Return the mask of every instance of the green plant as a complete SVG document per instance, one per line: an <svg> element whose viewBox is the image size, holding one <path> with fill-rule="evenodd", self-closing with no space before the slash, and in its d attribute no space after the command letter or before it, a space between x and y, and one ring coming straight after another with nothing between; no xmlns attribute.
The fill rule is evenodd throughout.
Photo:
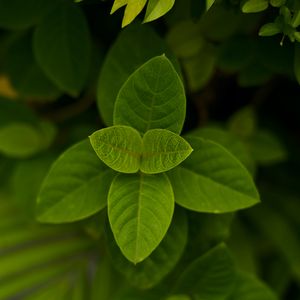
<svg viewBox="0 0 300 300"><path fill-rule="evenodd" d="M298 299L300 292L299 190L298 186L299 146L297 138L299 132L299 105L293 96L299 91L299 1L233 0L200 1L192 0L119 0L111 1L89 0L0 0L0 300L16 299L35 300L41 299L166 300L253 300Z"/></svg>

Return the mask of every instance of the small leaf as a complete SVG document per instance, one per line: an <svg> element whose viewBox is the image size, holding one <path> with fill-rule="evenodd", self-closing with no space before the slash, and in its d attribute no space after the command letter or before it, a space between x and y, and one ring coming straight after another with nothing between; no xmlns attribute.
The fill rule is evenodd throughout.
<svg viewBox="0 0 300 300"><path fill-rule="evenodd" d="M90 136L90 141L94 150L100 159L107 165L114 170L125 173L135 173L139 170L140 166L140 161L142 150L142 139L138 131L130 127L126 126L113 126L106 128L102 129L95 132Z"/></svg>
<svg viewBox="0 0 300 300"><path fill-rule="evenodd" d="M62 1L59 6L44 18L37 28L34 35L34 50L37 61L42 69L53 82L62 90L73 96L77 96L84 86L86 82L88 74L90 62L90 52L91 44L89 31L86 19L83 13L75 4L70 1Z"/></svg>
<svg viewBox="0 0 300 300"><path fill-rule="evenodd" d="M114 117L114 125L126 125L134 127L142 134L151 129L158 128L167 129L176 133L180 133L182 129L185 117L186 105L185 91L181 80L178 74L169 60L163 55L151 59L134 72L123 85L119 93L115 104Z"/></svg>
<svg viewBox="0 0 300 300"><path fill-rule="evenodd" d="M267 0L244 0L246 1L242 1L241 6L242 12L245 13L254 13L263 11L267 9L269 4Z"/></svg>
<svg viewBox="0 0 300 300"><path fill-rule="evenodd" d="M124 83L134 71L147 61L155 56L166 53L178 69L179 69L175 56L172 53L167 47L164 42L150 27L146 25L132 24L120 33L115 43L111 46L100 73L97 94L97 101L99 110L102 118L108 127L109 126L113 125L113 114L115 102L119 91Z"/></svg>
<svg viewBox="0 0 300 300"><path fill-rule="evenodd" d="M164 237L170 225L174 209L174 197L171 185L168 178L165 174L148 175L140 173L131 175L125 174L119 174L113 181L110 188L108 198L108 214L110 223L115 239L123 254L128 260L136 264L147 258L158 246Z"/></svg>
<svg viewBox="0 0 300 300"><path fill-rule="evenodd" d="M145 19L144 18L144 22L149 22L157 19L166 14L173 6L175 2L175 0L149 0L148 2Z"/></svg>
<svg viewBox="0 0 300 300"><path fill-rule="evenodd" d="M112 258L112 262L119 271L127 278L130 283L138 288L148 289L159 283L175 266L179 260L184 250L187 241L188 233L188 224L184 209L177 209L174 214L172 222L168 231L164 238L158 247L153 251L151 255L142 262L136 265L134 265L124 258L124 257L117 246L113 238L111 231L108 229L107 235L109 250L109 252Z"/></svg>
<svg viewBox="0 0 300 300"><path fill-rule="evenodd" d="M129 0L115 0L112 8L110 13L112 14L120 8L126 5L127 5L128 1Z"/></svg>
<svg viewBox="0 0 300 300"><path fill-rule="evenodd" d="M168 174L172 184L176 202L183 207L200 212L223 213L245 208L253 205L259 202L259 196L251 176L242 164L230 153L226 149L214 142L197 137L186 137L194 150L191 156L184 161L182 165L172 170Z"/></svg>
<svg viewBox="0 0 300 300"><path fill-rule="evenodd" d="M37 210L37 217L40 222L55 223L59 223L70 222L82 219L94 214L104 208L107 203L107 196L110 184L114 176L114 172L106 168L97 157L87 139L69 149L61 155L53 165L43 183L38 197Z"/></svg>
<svg viewBox="0 0 300 300"><path fill-rule="evenodd" d="M283 6L286 2L286 0L270 0L270 4L274 7L279 7Z"/></svg>
<svg viewBox="0 0 300 300"><path fill-rule="evenodd" d="M259 36L272 36L282 32L281 28L279 27L277 23L267 23L262 26L259 31Z"/></svg>
<svg viewBox="0 0 300 300"><path fill-rule="evenodd" d="M212 249L196 260L183 272L175 286L175 293L183 293L189 295L194 299L217 300L224 300L233 290L236 279L236 272L233 260L227 248L224 244L222 244Z"/></svg>
<svg viewBox="0 0 300 300"><path fill-rule="evenodd" d="M173 168L178 165L183 161L191 154L192 150L191 146L183 138L176 134L167 130L161 129L154 129L146 132L143 138L143 151L141 163L141 171L148 174L153 174L167 171Z"/></svg>

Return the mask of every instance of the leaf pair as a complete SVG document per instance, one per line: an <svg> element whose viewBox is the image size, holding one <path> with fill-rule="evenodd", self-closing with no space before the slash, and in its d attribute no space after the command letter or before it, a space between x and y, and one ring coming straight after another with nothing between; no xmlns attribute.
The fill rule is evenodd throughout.
<svg viewBox="0 0 300 300"><path fill-rule="evenodd" d="M150 174L154 174L167 171L178 165L188 157L191 153L192 149L188 142L178 135L165 129L153 129L146 132L142 138L138 131L128 126L114 126L94 132L90 137L90 141L99 158L106 164L114 170L124 173L137 173L140 169L143 173Z"/></svg>

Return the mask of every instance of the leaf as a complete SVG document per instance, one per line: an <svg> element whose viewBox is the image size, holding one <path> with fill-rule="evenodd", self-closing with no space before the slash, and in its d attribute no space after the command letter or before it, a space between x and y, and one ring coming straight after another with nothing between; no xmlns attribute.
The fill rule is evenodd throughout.
<svg viewBox="0 0 300 300"><path fill-rule="evenodd" d="M93 148L100 159L108 166L114 170L125 173L135 173L139 170L140 166L140 161L142 150L142 139L138 131L130 127L126 126L113 126L106 128L102 129L95 132L90 136L90 141Z"/></svg>
<svg viewBox="0 0 300 300"><path fill-rule="evenodd" d="M264 165L268 165L276 163L281 162L287 159L287 152L285 148L282 144L280 140L271 132L266 130L258 130L253 136L249 138L248 142L248 146L252 156L257 163Z"/></svg>
<svg viewBox="0 0 300 300"><path fill-rule="evenodd" d="M43 98L50 99L56 98L62 94L57 87L47 78L45 74L38 65L35 60L32 48L32 39L31 35L27 34L16 39L10 46L6 57L5 70L13 86L21 97L27 98L30 97L30 100Z"/></svg>
<svg viewBox="0 0 300 300"><path fill-rule="evenodd" d="M189 295L194 299L217 300L225 299L233 290L236 279L236 272L233 260L227 248L224 244L220 244L203 255L196 260L190 265L187 268L182 274L175 285L175 293L183 293Z"/></svg>
<svg viewBox="0 0 300 300"><path fill-rule="evenodd" d="M115 2L112 8L111 13L111 14L121 7L126 5L125 11L122 23L122 27L124 27L130 24L137 16L143 9L147 2L147 0L115 0Z"/></svg>
<svg viewBox="0 0 300 300"><path fill-rule="evenodd" d="M84 86L86 82L88 74L90 62L91 46L90 36L88 26L85 17L81 11L75 4L70 1L62 1L59 6L44 18L37 28L34 34L34 50L37 61L40 66L50 79L62 90L73 96L77 96Z"/></svg>
<svg viewBox="0 0 300 300"><path fill-rule="evenodd" d="M166 14L172 8L175 3L175 0L149 0L148 3L145 17L144 22L149 22L157 19Z"/></svg>
<svg viewBox="0 0 300 300"><path fill-rule="evenodd" d="M97 95L97 102L99 111L104 122L109 126L113 125L113 114L115 102L119 91L124 83L134 71L147 61L155 56L165 53L171 60L178 70L178 65L175 57L171 53L163 41L151 28L146 25L141 25L133 24L121 32L114 44L111 47L101 70L98 84Z"/></svg>
<svg viewBox="0 0 300 300"><path fill-rule="evenodd" d="M228 299L229 300L241 300L239 299L248 300L278 300L278 298L271 290L268 286L252 275L243 272L239 272L237 277L237 281L235 289L233 293Z"/></svg>
<svg viewBox="0 0 300 300"><path fill-rule="evenodd" d="M40 222L53 223L58 223L71 222L85 218L94 214L104 208L107 203L107 196L110 184L114 176L114 172L106 168L97 157L92 148L88 140L86 140L72 147L62 154L52 166L42 185L38 198L37 209L37 218Z"/></svg>
<svg viewBox="0 0 300 300"><path fill-rule="evenodd" d="M184 139L178 135L171 132L167 130L161 129L154 129L146 132L143 138L143 151L140 170L147 174L153 174L167 171L173 168L178 165L183 161L191 154L192 150L191 146Z"/></svg>
<svg viewBox="0 0 300 300"><path fill-rule="evenodd" d="M174 209L174 197L171 184L165 174L148 175L140 173L131 175L123 174L119 174L113 181L110 188L108 198L108 214L110 223L115 239L123 254L128 260L136 264L147 258L157 247L164 237L170 225Z"/></svg>
<svg viewBox="0 0 300 300"><path fill-rule="evenodd" d="M187 137L187 141L190 143L194 150L191 156L183 162L182 166L173 169L168 174L172 184L175 196L175 201L180 205L188 209L200 212L220 213L231 212L251 206L259 202L259 196L251 176L242 164L230 153L226 149L214 142L197 137Z"/></svg>
<svg viewBox="0 0 300 300"><path fill-rule="evenodd" d="M259 36L272 36L277 34L281 32L282 31L280 27L279 27L277 23L266 23L260 28L259 32Z"/></svg>
<svg viewBox="0 0 300 300"><path fill-rule="evenodd" d="M19 0L0 0L0 27L7 29L18 30L27 28L36 24L49 12L58 4L58 0L25 0L27 1Z"/></svg>
<svg viewBox="0 0 300 300"><path fill-rule="evenodd" d="M151 255L142 262L136 265L134 265L127 261L122 254L114 241L110 229L107 233L107 237L109 250L112 260L112 262L115 266L128 280L131 284L141 289L149 289L157 284L173 269L179 260L182 254L186 244L188 236L188 228L187 219L184 210L177 209L173 217L173 220L167 233L158 247L153 251Z"/></svg>
<svg viewBox="0 0 300 300"><path fill-rule="evenodd" d="M267 0L246 0L241 2L241 8L243 13L254 13L263 11L267 9L269 4Z"/></svg>
<svg viewBox="0 0 300 300"><path fill-rule="evenodd" d="M119 93L115 104L114 117L114 125L127 125L133 127L143 134L148 130L158 128L167 129L176 133L180 133L182 129L185 117L186 105L186 101L184 87L178 74L168 59L163 55L151 59L134 72L123 85Z"/></svg>

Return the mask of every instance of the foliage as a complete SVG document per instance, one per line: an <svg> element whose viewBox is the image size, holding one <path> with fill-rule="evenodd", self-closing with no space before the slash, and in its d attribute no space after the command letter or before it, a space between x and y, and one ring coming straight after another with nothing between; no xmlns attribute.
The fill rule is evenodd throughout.
<svg viewBox="0 0 300 300"><path fill-rule="evenodd" d="M300 5L298 0L113 0L27 0L0 0L0 300L16 299L33 300L43 299L164 300L253 300L298 299L300 295L299 185L299 105L295 98L300 89Z"/></svg>

